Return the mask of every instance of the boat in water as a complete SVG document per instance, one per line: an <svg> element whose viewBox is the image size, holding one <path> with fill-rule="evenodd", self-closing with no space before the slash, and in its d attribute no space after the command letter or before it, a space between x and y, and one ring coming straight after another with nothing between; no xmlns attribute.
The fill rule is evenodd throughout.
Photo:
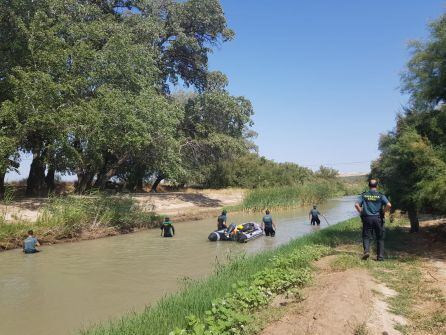
<svg viewBox="0 0 446 335"><path fill-rule="evenodd" d="M233 223L225 229L215 231L211 233L207 238L211 241L237 241L241 243L247 242L250 240L263 236L263 231L261 227L257 223L253 222L249 222L238 225Z"/></svg>

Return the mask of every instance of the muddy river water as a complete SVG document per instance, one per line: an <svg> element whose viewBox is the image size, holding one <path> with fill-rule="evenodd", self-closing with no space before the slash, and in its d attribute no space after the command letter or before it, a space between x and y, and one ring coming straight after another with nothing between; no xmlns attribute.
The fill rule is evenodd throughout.
<svg viewBox="0 0 446 335"><path fill-rule="evenodd" d="M245 244L233 242L208 242L207 237L216 225L215 218L176 224L176 237L172 239L161 239L159 229L102 239L42 247L42 252L34 255L24 255L19 249L0 253L0 335L32 334L37 335L61 335L76 334L79 329L120 316L131 311L142 311L146 305L152 304L163 296L180 288L184 278L202 278L213 271L216 262L224 262L229 254L250 253L273 248L290 240L318 229L309 225L308 218L309 207L271 213L278 227L276 237L272 238L263 237ZM331 224L355 216L352 196L330 200L319 208ZM262 214L229 213L228 221L237 223L260 220ZM322 218L321 229L328 226Z"/></svg>

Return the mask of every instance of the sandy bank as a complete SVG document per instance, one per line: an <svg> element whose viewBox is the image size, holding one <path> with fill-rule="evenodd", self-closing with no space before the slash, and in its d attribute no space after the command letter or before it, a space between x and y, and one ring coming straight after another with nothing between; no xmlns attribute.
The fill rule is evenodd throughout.
<svg viewBox="0 0 446 335"><path fill-rule="evenodd" d="M166 215L170 216L178 221L190 220L199 217L203 217L217 213L225 206L236 205L242 201L244 194L244 190L240 189L224 189L220 190L188 190L181 192L155 193L136 193L131 195L145 210L152 211L160 215ZM8 222L26 221L35 222L41 213L48 198L25 198L15 200L8 204L0 204L0 212Z"/></svg>

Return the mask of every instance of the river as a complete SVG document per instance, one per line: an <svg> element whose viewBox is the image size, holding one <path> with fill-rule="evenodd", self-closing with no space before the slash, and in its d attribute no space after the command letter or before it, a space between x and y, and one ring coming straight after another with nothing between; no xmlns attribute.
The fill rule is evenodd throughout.
<svg viewBox="0 0 446 335"><path fill-rule="evenodd" d="M177 235L172 239L160 238L160 230L152 230L102 239L61 244L42 247L40 254L24 255L19 249L0 253L0 335L30 335L61 335L76 334L79 329L88 327L95 323L113 319L132 311L140 312L147 305L180 288L185 278L195 279L204 277L212 272L216 262L223 262L232 254L257 252L261 250L274 248L292 239L319 229L308 224L308 208L296 209L271 213L278 227L275 239L265 237L243 244L232 242L208 242L207 237L216 225L216 218L180 223L175 226ZM355 213L353 209L354 197L344 197L330 200L319 208L331 224L353 217ZM261 214L229 213L228 222L260 221ZM326 222L322 219L321 229L327 226Z"/></svg>

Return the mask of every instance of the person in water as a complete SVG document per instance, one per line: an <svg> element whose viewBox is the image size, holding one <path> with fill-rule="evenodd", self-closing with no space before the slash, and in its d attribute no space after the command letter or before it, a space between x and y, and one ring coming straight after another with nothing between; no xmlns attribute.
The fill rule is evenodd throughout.
<svg viewBox="0 0 446 335"><path fill-rule="evenodd" d="M262 228L264 231L266 236L269 236L274 237L275 235L276 227L274 223L271 215L269 210L266 210L265 214L262 219Z"/></svg>
<svg viewBox="0 0 446 335"><path fill-rule="evenodd" d="M217 230L222 230L227 228L226 221L227 223L227 211L225 210L224 209L219 217L218 215L217 222Z"/></svg>
<svg viewBox="0 0 446 335"><path fill-rule="evenodd" d="M40 251L36 249L36 246L40 246L40 244L37 239L34 235L33 230L29 230L28 232L28 236L23 242L23 252L27 254L30 254L39 252Z"/></svg>
<svg viewBox="0 0 446 335"><path fill-rule="evenodd" d="M161 231L161 236L166 237L173 237L175 234L175 230L173 224L170 220L169 217L166 217L160 228L161 228L162 232Z"/></svg>
<svg viewBox="0 0 446 335"><path fill-rule="evenodd" d="M314 204L313 209L310 210L309 214L309 218L311 222L311 225L315 225L317 224L319 226L321 222L318 216L322 214L317 210L317 206L315 206Z"/></svg>

